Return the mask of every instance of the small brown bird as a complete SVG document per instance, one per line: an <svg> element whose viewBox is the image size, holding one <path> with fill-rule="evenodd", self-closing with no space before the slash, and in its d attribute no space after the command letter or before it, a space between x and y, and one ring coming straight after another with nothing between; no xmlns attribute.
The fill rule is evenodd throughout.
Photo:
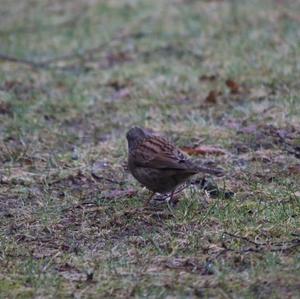
<svg viewBox="0 0 300 299"><path fill-rule="evenodd" d="M156 135L148 131L138 127L133 127L128 131L126 135L128 143L128 167L133 176L143 185L148 189L153 192L147 203L149 203L151 199L156 192L161 193L166 193L171 192L170 201L172 201L174 192L177 186L185 182L190 177L200 172L208 173L213 175L220 176L224 175L223 169L216 169L199 166L192 161L189 156L184 153L174 145L164 138Z"/></svg>

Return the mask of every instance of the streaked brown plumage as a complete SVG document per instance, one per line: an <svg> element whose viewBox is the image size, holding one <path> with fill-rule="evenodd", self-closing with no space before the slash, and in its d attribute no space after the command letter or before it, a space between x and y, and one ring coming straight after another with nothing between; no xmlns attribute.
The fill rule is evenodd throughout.
<svg viewBox="0 0 300 299"><path fill-rule="evenodd" d="M126 135L128 143L128 167L133 176L143 185L154 193L158 192L163 193L171 192L171 201L175 188L179 185L183 183L190 177L200 172L208 173L219 176L223 174L223 170L198 166L191 160L189 156L184 153L174 145L164 138L156 135L138 127L133 127L128 131ZM151 196L148 201L153 197Z"/></svg>

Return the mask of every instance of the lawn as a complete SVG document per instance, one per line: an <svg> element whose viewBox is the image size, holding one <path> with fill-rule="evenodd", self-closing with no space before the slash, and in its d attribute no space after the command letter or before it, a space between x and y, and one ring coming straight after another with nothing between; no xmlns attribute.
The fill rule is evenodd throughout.
<svg viewBox="0 0 300 299"><path fill-rule="evenodd" d="M300 80L300 2L293 0L165 0L87 0L1 0L0 12L0 298L300 298ZM159 131L204 164L221 167L227 172L223 178L196 175L189 186L183 190L175 207L156 201L145 207L144 203L150 194L128 173L126 131L136 125ZM212 193L211 186L218 188Z"/></svg>

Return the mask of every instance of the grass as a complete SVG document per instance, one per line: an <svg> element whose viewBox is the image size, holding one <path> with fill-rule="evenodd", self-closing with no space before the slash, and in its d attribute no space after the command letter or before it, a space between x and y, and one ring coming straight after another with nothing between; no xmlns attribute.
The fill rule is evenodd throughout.
<svg viewBox="0 0 300 299"><path fill-rule="evenodd" d="M0 8L0 217L0 298L199 298L299 298L300 282L299 246L300 232L299 146L300 142L299 56L299 3L295 1L155 1L11 1L4 1ZM197 184L185 189L176 208L154 203L146 209L142 206L148 195L127 171L125 133L133 125L146 126L162 132L182 147L192 147L200 144L222 148L226 154L194 157L212 162L226 169L226 178L213 179L218 188L233 192L235 196L211 196ZM238 86L236 91L228 83L229 78ZM215 91L215 97L208 99L209 91Z"/></svg>

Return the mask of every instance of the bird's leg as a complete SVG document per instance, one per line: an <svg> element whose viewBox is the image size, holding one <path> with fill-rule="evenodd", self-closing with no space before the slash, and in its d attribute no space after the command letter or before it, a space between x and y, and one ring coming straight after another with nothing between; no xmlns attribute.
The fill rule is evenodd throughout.
<svg viewBox="0 0 300 299"><path fill-rule="evenodd" d="M173 200L174 192L175 194L175 189L173 190L172 191L170 195L170 200L169 200L171 204L174 204Z"/></svg>
<svg viewBox="0 0 300 299"><path fill-rule="evenodd" d="M144 206L148 206L151 200L155 194L155 192L152 192L150 196L146 201L144 205Z"/></svg>
<svg viewBox="0 0 300 299"><path fill-rule="evenodd" d="M170 198L169 201L174 207L178 202L178 198L175 197L182 191L187 188L187 185L183 185L185 186L181 186L180 188L176 189L173 190L168 197Z"/></svg>

